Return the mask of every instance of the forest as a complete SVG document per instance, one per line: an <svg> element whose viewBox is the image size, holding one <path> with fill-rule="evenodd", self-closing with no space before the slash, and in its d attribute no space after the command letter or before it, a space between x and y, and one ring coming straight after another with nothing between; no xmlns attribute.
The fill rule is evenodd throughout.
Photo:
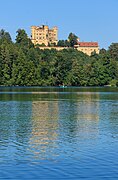
<svg viewBox="0 0 118 180"><path fill-rule="evenodd" d="M118 43L113 43L109 46L107 50L105 49L100 49L100 54L93 53L89 56L77 50L70 46L69 48L60 51L56 51L55 49L50 50L46 49L47 50L41 50L39 46L34 46L31 41L24 29L17 29L15 42L13 42L9 33L2 29L0 32L0 86L59 86L63 84L67 86L118 86Z"/></svg>

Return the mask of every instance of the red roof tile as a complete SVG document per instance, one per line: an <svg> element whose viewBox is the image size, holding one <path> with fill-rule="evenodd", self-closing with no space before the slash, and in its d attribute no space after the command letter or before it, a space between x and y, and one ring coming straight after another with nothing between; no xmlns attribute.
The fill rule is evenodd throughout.
<svg viewBox="0 0 118 180"><path fill-rule="evenodd" d="M78 45L81 47L98 47L98 42L78 42Z"/></svg>

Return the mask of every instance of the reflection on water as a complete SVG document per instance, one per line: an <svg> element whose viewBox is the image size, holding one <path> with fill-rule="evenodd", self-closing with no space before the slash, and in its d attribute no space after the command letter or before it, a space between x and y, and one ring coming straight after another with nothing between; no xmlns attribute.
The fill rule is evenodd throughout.
<svg viewBox="0 0 118 180"><path fill-rule="evenodd" d="M64 178L71 179L105 179L103 178L112 179L117 179L118 177L117 173L118 161L117 153L118 143L117 144L118 136L118 93L117 89L95 88L42 88L1 88L0 91L0 162L1 166L0 171L0 178L23 179L23 178L36 179L60 179Z"/></svg>
<svg viewBox="0 0 118 180"><path fill-rule="evenodd" d="M98 126L99 116L99 102L92 102L93 96L89 93L85 94L82 94L81 97L82 100L80 102L74 101L72 101L71 97L69 101L61 101L63 100L51 102L53 101L33 101L32 104L32 129L31 136L29 141L30 147L31 152L33 153L35 158L40 159L51 158L55 158L55 156L59 156L58 149L63 140L65 144L66 143L77 143L79 137L79 142L86 139L96 138L99 132ZM95 94L94 97L95 98L99 99L99 94ZM56 149L57 151L54 150Z"/></svg>
<svg viewBox="0 0 118 180"><path fill-rule="evenodd" d="M41 159L48 158L53 155L54 155L53 149L56 147L56 141L58 137L57 132L56 132L58 128L58 104L57 102L45 101L36 101L32 102L32 128L31 137L29 142L31 145L32 152L35 154L35 159L36 157Z"/></svg>

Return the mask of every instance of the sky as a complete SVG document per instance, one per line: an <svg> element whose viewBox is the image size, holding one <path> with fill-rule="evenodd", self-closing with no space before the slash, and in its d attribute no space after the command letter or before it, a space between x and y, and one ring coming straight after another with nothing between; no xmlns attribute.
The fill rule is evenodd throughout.
<svg viewBox="0 0 118 180"><path fill-rule="evenodd" d="M94 41L99 43L100 49L103 48L107 49L110 45L110 44L114 42L118 42L118 0L0 0L0 29L4 29L5 31L9 32L14 42L16 35L16 31L20 28L25 30L30 38L31 33L30 29L31 25L39 26L43 24L48 25L51 29L54 25L58 27L58 39L67 39L70 32L76 34L80 39L80 41Z"/></svg>

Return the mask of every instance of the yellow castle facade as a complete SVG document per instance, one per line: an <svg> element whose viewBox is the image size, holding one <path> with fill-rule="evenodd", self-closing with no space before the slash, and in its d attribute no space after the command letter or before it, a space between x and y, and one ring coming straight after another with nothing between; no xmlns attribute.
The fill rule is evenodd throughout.
<svg viewBox="0 0 118 180"><path fill-rule="evenodd" d="M86 54L90 56L94 51L96 54L99 54L99 47L98 42L78 42L77 45L73 46L79 51L81 51Z"/></svg>
<svg viewBox="0 0 118 180"><path fill-rule="evenodd" d="M34 45L37 45L38 44L43 46L38 47L43 50L46 49L55 49L59 51L64 49L68 49L70 47L63 47L55 46L56 44L57 46L58 40L58 28L56 26L51 29L46 25L41 25L43 26L31 26L31 40ZM99 47L98 42L80 42L80 40L78 37L78 41L77 45L74 46L74 48L90 56L92 52L94 52L98 54L99 54ZM48 45L51 44L51 47ZM54 46L52 46L53 44Z"/></svg>
<svg viewBox="0 0 118 180"><path fill-rule="evenodd" d="M38 44L40 45L45 44L43 45L48 46L49 44L53 44L57 45L58 39L58 28L56 26L51 29L48 29L50 28L46 25L41 25L43 26L31 26L31 38L32 42L34 45Z"/></svg>

